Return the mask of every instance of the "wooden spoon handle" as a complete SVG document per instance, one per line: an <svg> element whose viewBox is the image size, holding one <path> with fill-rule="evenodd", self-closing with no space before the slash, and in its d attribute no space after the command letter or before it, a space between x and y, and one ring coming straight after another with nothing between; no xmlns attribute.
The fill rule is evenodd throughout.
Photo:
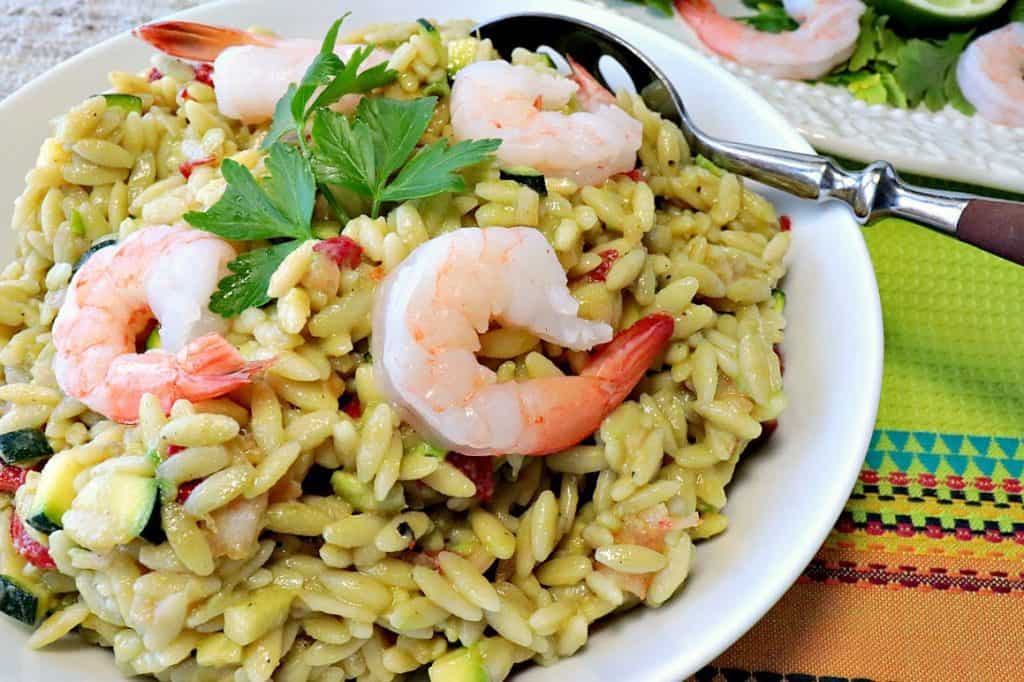
<svg viewBox="0 0 1024 682"><path fill-rule="evenodd" d="M957 224L955 235L961 240L1021 265L1024 265L1024 203L985 199L970 199L967 204Z"/></svg>

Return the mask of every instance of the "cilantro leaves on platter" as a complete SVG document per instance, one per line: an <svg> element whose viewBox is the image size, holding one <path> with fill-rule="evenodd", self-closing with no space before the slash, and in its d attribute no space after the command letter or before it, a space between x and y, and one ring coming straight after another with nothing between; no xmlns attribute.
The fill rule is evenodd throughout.
<svg viewBox="0 0 1024 682"><path fill-rule="evenodd" d="M449 146L446 140L438 140L413 153L415 146L430 125L437 99L432 96L409 101L380 98L366 98L360 101L352 123L344 116L326 109L318 110L314 117L312 137L316 144L313 154L313 164L318 180L323 183L341 186L372 200L371 216L376 217L383 202L397 202L465 189L465 180L454 172L485 160L499 147L500 139L466 140Z"/></svg>
<svg viewBox="0 0 1024 682"><path fill-rule="evenodd" d="M360 70L375 49L374 45L361 46L354 51L347 61L342 61L335 52L338 32L347 14L334 22L325 36L319 52L308 68L299 84L291 84L285 94L277 103L270 130L261 147L266 149L289 133L296 133L299 146L305 148L305 139L298 131L305 132L309 118L316 110L333 104L346 95L364 93L390 83L396 79L397 72L390 70L385 62Z"/></svg>
<svg viewBox="0 0 1024 682"><path fill-rule="evenodd" d="M673 13L672 0L627 0L630 2L637 4L642 4L667 16L672 16Z"/></svg>
<svg viewBox="0 0 1024 682"><path fill-rule="evenodd" d="M745 6L757 12L756 14L739 18L738 20L751 26L762 32L777 33L792 31L797 29L799 24L787 14L785 9L779 0L742 0Z"/></svg>

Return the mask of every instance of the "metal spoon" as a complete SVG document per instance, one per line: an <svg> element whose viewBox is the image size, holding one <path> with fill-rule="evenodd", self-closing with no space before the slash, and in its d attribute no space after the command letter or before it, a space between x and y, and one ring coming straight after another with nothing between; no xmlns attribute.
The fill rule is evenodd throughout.
<svg viewBox="0 0 1024 682"><path fill-rule="evenodd" d="M899 178L891 164L883 161L872 163L860 172L846 172L830 158L726 141L705 134L691 121L675 88L655 64L634 47L604 29L584 21L560 15L543 13L517 13L487 21L476 27L481 37L490 39L499 53L508 56L516 46L534 50L545 45L564 55L569 55L595 76L604 80L598 62L605 54L618 61L650 108L679 125L692 153L703 155L721 168L806 199L843 201L851 208L860 224L886 216L905 217L1024 266L1024 203L988 199L965 194L924 189L910 185Z"/></svg>

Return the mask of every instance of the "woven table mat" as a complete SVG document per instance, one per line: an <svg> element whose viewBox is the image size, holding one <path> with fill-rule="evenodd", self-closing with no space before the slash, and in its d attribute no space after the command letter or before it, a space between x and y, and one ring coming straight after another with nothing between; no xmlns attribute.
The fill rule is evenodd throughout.
<svg viewBox="0 0 1024 682"><path fill-rule="evenodd" d="M1024 653L1018 644L1024 628L1024 507L1021 482L1024 472L1024 352L1024 270L902 221L888 220L864 230L882 295L886 349L883 389L876 430L859 480L839 522L815 560L777 606L738 643L695 677L699 681L836 682L843 680L959 681L1024 679ZM199 4L203 0L160 0L143 4L126 0L40 1L0 0L0 97L57 63L107 37L159 16ZM857 386L836 386L834 400ZM828 466L828 452L821 452L822 466Z"/></svg>
<svg viewBox="0 0 1024 682"><path fill-rule="evenodd" d="M881 402L874 435L855 489L826 544L790 591L752 631L695 678L699 680L822 682L849 680L954 681L1023 680L1024 654L1019 645L1024 626L1024 510L1021 481L1024 470L1024 352L1024 269L912 224L897 220L886 220L864 230L881 291L885 332L885 362ZM830 399L840 400L857 386L836 386ZM822 466L828 466L828 452L821 452Z"/></svg>

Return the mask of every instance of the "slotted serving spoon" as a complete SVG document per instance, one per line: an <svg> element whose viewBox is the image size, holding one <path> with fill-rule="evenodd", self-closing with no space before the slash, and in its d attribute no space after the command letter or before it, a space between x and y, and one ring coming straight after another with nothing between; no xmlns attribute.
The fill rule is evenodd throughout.
<svg viewBox="0 0 1024 682"><path fill-rule="evenodd" d="M619 63L649 107L679 125L692 153L703 155L719 167L802 198L821 201L838 200L848 205L861 224L889 215L910 219L1024 266L1024 203L989 199L966 194L925 189L904 182L889 163L880 160L857 172L848 172L826 157L732 142L708 136L693 123L673 85L658 68L636 48L611 33L593 24L561 15L542 13L516 13L490 20L476 27L481 37L490 39L500 54L508 57L516 46L534 50L546 46L565 56L570 56L608 86L600 61L606 55Z"/></svg>

